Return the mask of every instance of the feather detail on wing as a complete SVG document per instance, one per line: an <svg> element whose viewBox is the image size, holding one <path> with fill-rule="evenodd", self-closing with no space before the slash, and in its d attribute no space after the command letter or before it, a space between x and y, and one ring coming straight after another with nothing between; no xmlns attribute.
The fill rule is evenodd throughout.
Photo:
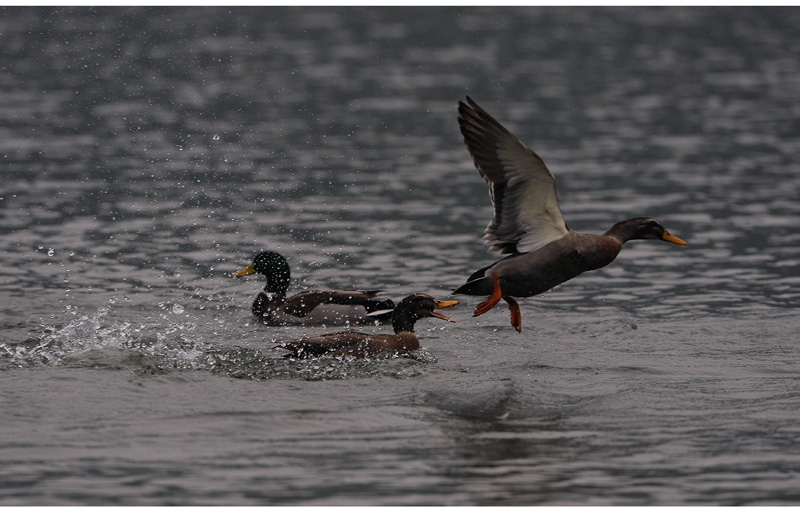
<svg viewBox="0 0 800 512"><path fill-rule="evenodd" d="M498 251L502 254L534 251L550 242L563 237L568 231L558 204L554 178L540 157L526 147L508 130L467 96L467 104L459 102L459 124L467 147L480 174L490 184L490 194L494 207L494 217L485 230L484 243L490 247L489 251Z"/></svg>
<svg viewBox="0 0 800 512"><path fill-rule="evenodd" d="M318 353L348 347L360 343L365 343L370 337L369 335L350 331L339 332L297 339L293 339L279 340L274 342L277 346L293 350L304 349Z"/></svg>
<svg viewBox="0 0 800 512"><path fill-rule="evenodd" d="M318 306L322 304L363 305L365 301L378 295L381 291L341 290L309 290L297 294L286 299L284 303L285 310L289 313L301 317L306 316Z"/></svg>
<svg viewBox="0 0 800 512"><path fill-rule="evenodd" d="M378 353L387 348L391 348L391 343L394 337L386 334L371 334L349 331L338 332L297 339L278 340L274 342L276 347L291 351L295 357L310 357L329 353L362 356Z"/></svg>

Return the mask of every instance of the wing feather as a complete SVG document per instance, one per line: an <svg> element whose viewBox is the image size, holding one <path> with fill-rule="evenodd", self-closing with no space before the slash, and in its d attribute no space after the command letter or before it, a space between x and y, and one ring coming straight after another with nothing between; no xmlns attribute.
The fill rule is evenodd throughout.
<svg viewBox="0 0 800 512"><path fill-rule="evenodd" d="M296 339L279 340L274 342L276 347L282 348L291 351L295 356L304 357L320 355L332 352L336 353L365 354L370 353L371 349L375 353L379 352L381 347L391 343L392 335L380 334L371 334L349 331L338 332Z"/></svg>
<svg viewBox="0 0 800 512"><path fill-rule="evenodd" d="M369 299L378 295L381 291L343 290L309 290L297 294L285 300L284 305L287 312L300 317L304 317L320 305L325 304L354 305L362 305Z"/></svg>
<svg viewBox="0 0 800 512"><path fill-rule="evenodd" d="M308 355L319 355L331 351L348 348L366 342L370 335L354 332L344 331L340 332L332 333L296 339L279 340L274 342L276 346L290 350L296 353L304 353Z"/></svg>
<svg viewBox="0 0 800 512"><path fill-rule="evenodd" d="M564 236L568 231L558 204L554 177L539 156L520 142L512 133L467 96L468 105L459 101L459 124L466 145L480 174L490 184L490 194L494 207L494 217L485 230L484 243L490 247L489 251L498 251L502 254L533 251Z"/></svg>

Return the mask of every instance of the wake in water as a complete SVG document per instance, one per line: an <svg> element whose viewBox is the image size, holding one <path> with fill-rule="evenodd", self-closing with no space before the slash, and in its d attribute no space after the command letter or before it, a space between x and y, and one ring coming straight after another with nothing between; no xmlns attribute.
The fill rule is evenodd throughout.
<svg viewBox="0 0 800 512"><path fill-rule="evenodd" d="M378 375L409 377L420 374L420 363L435 362L435 358L424 348L407 357L384 357L362 360L346 357L323 357L311 360L286 359L277 347L267 346L263 349L237 346L232 347L216 345L204 340L209 334L205 327L187 315L183 322L176 322L166 313L141 322L114 321L109 307L102 307L92 314L81 314L71 311L77 317L62 327L42 326L43 334L16 344L0 342L0 365L5 368L28 368L44 366L64 366L87 368L129 369L136 373L168 373L176 371L205 371L230 377L258 380L300 378L306 380L319 380L367 377ZM183 307L160 304L169 313L183 313ZM396 364L385 365L387 359L395 360Z"/></svg>

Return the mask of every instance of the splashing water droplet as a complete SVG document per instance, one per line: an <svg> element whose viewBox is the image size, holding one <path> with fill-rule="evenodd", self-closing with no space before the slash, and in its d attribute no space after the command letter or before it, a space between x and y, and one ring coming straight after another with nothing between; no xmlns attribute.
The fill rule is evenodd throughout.
<svg viewBox="0 0 800 512"><path fill-rule="evenodd" d="M184 308L182 305L178 304L174 304L172 308L172 312L175 314L181 314L184 312Z"/></svg>
<svg viewBox="0 0 800 512"><path fill-rule="evenodd" d="M53 257L55 253L54 249L50 248L47 252L47 255Z"/></svg>

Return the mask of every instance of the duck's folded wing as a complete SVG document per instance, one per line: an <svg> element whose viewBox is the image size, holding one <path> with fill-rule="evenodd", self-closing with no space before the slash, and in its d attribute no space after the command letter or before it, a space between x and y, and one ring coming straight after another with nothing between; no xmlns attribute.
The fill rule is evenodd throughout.
<svg viewBox="0 0 800 512"><path fill-rule="evenodd" d="M499 251L503 254L518 252L530 252L564 236L568 231L558 204L554 177L539 156L525 146L508 130L467 96L468 105L459 101L459 123L464 140L480 174L490 184L490 193L494 207L494 217L485 230L484 243L490 246L490 251Z"/></svg>
<svg viewBox="0 0 800 512"><path fill-rule="evenodd" d="M324 304L357 305L362 304L369 299L375 297L381 291L341 290L309 290L297 294L285 299L284 306L286 312L299 317L303 317L307 315L319 305Z"/></svg>
<svg viewBox="0 0 800 512"><path fill-rule="evenodd" d="M320 355L329 352L350 348L366 342L371 336L363 333L348 331L339 332L297 339L288 339L275 341L276 346L282 348L289 350L295 354L305 356Z"/></svg>

